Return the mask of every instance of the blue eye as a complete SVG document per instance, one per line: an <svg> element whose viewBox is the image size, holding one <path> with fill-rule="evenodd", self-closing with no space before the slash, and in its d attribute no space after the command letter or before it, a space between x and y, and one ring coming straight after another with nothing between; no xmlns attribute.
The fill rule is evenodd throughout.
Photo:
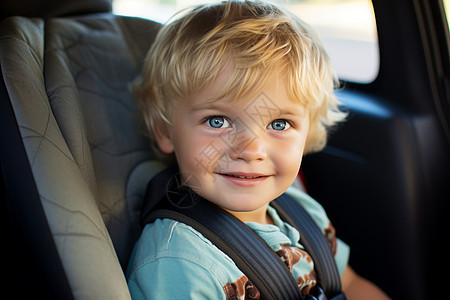
<svg viewBox="0 0 450 300"><path fill-rule="evenodd" d="M208 125L214 128L231 127L231 125L224 117L218 116L213 116L215 117L211 117L206 121L207 125Z"/></svg>
<svg viewBox="0 0 450 300"><path fill-rule="evenodd" d="M278 120L275 120L269 124L269 129L271 129L279 131L285 130L289 128L290 128L290 124L285 120L281 119L276 119Z"/></svg>

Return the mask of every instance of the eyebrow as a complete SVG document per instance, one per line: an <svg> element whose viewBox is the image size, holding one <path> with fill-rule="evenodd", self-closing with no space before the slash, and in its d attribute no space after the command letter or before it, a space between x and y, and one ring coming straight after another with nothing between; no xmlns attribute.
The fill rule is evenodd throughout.
<svg viewBox="0 0 450 300"><path fill-rule="evenodd" d="M278 114L281 116L296 116L305 117L306 115L306 109L304 109L303 107L300 109L301 108L293 110L289 109L280 109L278 110Z"/></svg>
<svg viewBox="0 0 450 300"><path fill-rule="evenodd" d="M233 105L233 103L225 102L227 103L216 103L219 101L211 101L213 102L208 102L202 103L195 105L191 108L191 112L195 112L203 110L223 110L230 106L228 105ZM306 108L302 106L296 107L297 105L291 109L281 108L283 109L281 109L277 107L276 109L276 113L274 115L278 116L279 118L284 117L294 116L305 117L307 113L306 112Z"/></svg>
<svg viewBox="0 0 450 300"><path fill-rule="evenodd" d="M227 106L224 104L218 104L217 101L213 101L215 102L210 102L202 103L195 105L191 108L191 111L195 112L207 109L213 110L215 109L219 110L224 108Z"/></svg>

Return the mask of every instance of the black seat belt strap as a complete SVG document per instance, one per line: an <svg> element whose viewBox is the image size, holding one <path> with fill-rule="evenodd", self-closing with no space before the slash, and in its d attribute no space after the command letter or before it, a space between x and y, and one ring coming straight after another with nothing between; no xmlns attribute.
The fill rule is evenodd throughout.
<svg viewBox="0 0 450 300"><path fill-rule="evenodd" d="M297 202L285 194L283 194L270 204L275 208L282 219L296 228L300 233L300 242L314 261L314 267L322 288L328 299L345 299L345 297L341 292L341 285L340 276L332 253L330 247L327 242L320 229L305 209Z"/></svg>

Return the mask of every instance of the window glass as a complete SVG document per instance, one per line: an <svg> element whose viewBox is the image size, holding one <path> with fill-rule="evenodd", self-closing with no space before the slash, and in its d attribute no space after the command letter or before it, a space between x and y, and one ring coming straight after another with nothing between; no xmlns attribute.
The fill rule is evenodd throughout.
<svg viewBox="0 0 450 300"><path fill-rule="evenodd" d="M443 3L444 3L444 7L446 15L447 23L449 27L450 30L449 16L450 4L450 0L444 0Z"/></svg>
<svg viewBox="0 0 450 300"><path fill-rule="evenodd" d="M371 0L366 0L282 0L275 1L286 7L304 20L312 25L318 33L331 59L339 77L343 80L361 83L370 83L377 77L379 69L379 55L376 25ZM113 10L115 14L137 16L154 20L163 23L167 22L172 15L183 8L200 3L211 2L218 2L205 0L201 1L191 0L113 0Z"/></svg>

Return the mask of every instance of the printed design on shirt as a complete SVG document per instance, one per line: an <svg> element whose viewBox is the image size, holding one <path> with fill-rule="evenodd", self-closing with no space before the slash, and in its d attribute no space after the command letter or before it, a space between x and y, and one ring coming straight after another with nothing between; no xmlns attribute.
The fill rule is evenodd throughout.
<svg viewBox="0 0 450 300"><path fill-rule="evenodd" d="M312 260L309 254L305 251L299 248L295 247L291 247L287 245L281 245L282 248L276 252L289 269L292 274L293 268L296 263L298 263L302 258L306 263L311 264ZM313 287L316 286L317 282L315 271L313 269L307 274L301 275L297 277L297 283L301 293L305 295L308 294Z"/></svg>
<svg viewBox="0 0 450 300"><path fill-rule="evenodd" d="M308 295L311 291L316 285L317 283L316 274L314 270L313 270L308 274L303 275L305 276L298 276L297 280L297 284L300 290L301 294L306 295Z"/></svg>
<svg viewBox="0 0 450 300"><path fill-rule="evenodd" d="M260 299L260 293L258 289L251 282L245 275L244 275L232 283L227 283L223 288L227 299L232 300L251 300L255 299L256 300Z"/></svg>
<svg viewBox="0 0 450 300"><path fill-rule="evenodd" d="M331 223L329 223L327 228L325 228L324 233L324 235L332 252L333 256L335 256L337 251L337 245L335 228L333 227Z"/></svg>

